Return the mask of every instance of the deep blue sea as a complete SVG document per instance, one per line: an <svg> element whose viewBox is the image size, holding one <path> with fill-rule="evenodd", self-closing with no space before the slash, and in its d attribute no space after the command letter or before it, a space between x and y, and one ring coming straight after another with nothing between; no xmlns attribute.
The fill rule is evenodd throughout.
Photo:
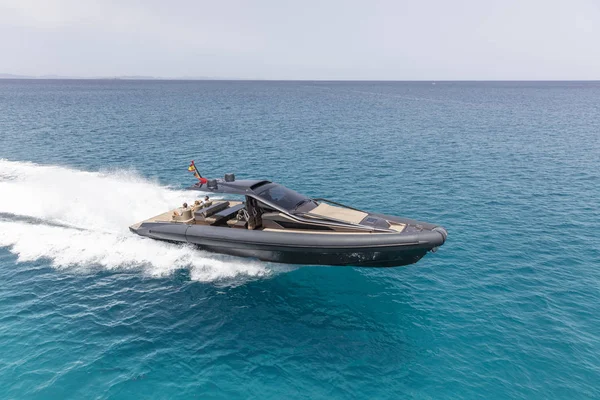
<svg viewBox="0 0 600 400"><path fill-rule="evenodd" d="M419 82L25 81L0 80L0 399L484 399L600 399L600 82ZM441 250L408 267L383 269L281 265L211 254L189 247L140 238L128 232L127 226L195 198L183 189L194 181L186 167L193 158L203 174L214 178L233 171L238 178L268 178L314 197L325 197L368 210L443 224L450 236Z"/></svg>

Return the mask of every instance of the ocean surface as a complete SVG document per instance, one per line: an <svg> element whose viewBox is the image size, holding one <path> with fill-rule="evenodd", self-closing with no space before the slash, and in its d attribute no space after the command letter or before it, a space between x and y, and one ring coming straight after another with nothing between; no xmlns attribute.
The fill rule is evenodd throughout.
<svg viewBox="0 0 600 400"><path fill-rule="evenodd" d="M0 80L0 399L353 399L599 399L600 395L600 82L344 82L22 81ZM325 197L362 208L442 224L450 234L445 245L413 266L385 269L280 265L212 254L189 247L140 238L128 232L127 226L195 198L182 189L194 181L186 167L193 158L204 175L216 178L233 171L238 178L268 178L314 197Z"/></svg>

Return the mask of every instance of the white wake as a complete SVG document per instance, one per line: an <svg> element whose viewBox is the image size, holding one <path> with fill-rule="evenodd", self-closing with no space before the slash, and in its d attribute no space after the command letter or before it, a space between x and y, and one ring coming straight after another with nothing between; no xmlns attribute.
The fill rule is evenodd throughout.
<svg viewBox="0 0 600 400"><path fill-rule="evenodd" d="M260 277L272 275L275 266L260 262L216 255L201 251L191 246L171 244L140 237L128 232L129 225L176 207L185 201L192 202L196 195L191 191L174 190L141 177L133 171L88 172L57 166L46 166L30 163L9 161L0 159L0 247L5 247L18 256L18 262L48 259L54 268L68 268L82 270L101 268L114 270L137 269L150 276L167 276L177 269L188 268L192 280L211 281L242 277Z"/></svg>

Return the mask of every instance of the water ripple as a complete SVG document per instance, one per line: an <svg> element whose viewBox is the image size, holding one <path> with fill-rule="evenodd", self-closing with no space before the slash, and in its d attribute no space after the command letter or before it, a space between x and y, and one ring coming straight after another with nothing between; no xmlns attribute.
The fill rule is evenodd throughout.
<svg viewBox="0 0 600 400"><path fill-rule="evenodd" d="M6 398L454 398L600 398L600 248L596 236L599 226L600 84L592 82L522 83L258 82L98 82L0 81L0 234L0 385ZM371 210L437 222L449 228L450 238L440 251L405 269L368 269L311 267L293 268L213 255L185 246L159 243L130 235L126 226L189 199L186 165L194 158L209 177L235 171L237 177L268 177L313 196L323 196Z"/></svg>

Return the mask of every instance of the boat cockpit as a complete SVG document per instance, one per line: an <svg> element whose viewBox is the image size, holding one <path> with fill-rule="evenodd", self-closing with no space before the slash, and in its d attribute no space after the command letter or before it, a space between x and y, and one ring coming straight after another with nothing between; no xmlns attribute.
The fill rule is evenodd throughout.
<svg viewBox="0 0 600 400"><path fill-rule="evenodd" d="M206 225L254 230L259 229L275 230L351 232L385 232L398 233L404 230L406 224L387 220L347 206L324 199L313 199L278 184L267 181L263 181L253 187L253 193L245 196L245 201L223 200L212 200L201 204L197 204L188 209L177 209L151 219L145 222L175 222L187 224ZM171 219L166 218L169 214Z"/></svg>

